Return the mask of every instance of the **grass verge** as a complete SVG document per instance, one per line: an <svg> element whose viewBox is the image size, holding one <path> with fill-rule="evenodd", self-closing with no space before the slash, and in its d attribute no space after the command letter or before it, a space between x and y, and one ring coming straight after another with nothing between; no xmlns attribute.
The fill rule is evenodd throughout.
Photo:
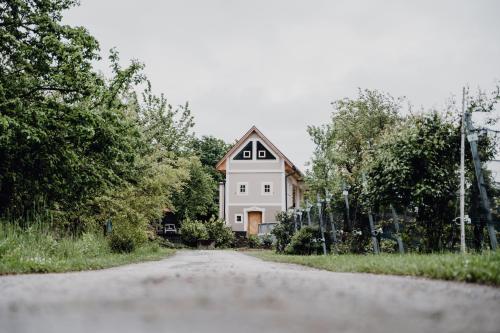
<svg viewBox="0 0 500 333"><path fill-rule="evenodd" d="M261 251L259 252L249 252L250 255L269 261L298 264L321 269L338 272L353 272L383 274L424 277L434 279L450 280L484 284L496 286L500 286L500 251L480 254L411 254L399 255L395 254L369 255L348 255L308 256L282 255L269 251Z"/></svg>
<svg viewBox="0 0 500 333"><path fill-rule="evenodd" d="M3 229L0 238L0 275L10 274L60 272L102 269L132 263L145 261L158 260L174 253L174 250L160 247L157 243L147 243L128 253L115 253L110 250L107 240L101 236L90 233L83 234L81 237L75 238L70 237L54 238L50 233L28 230L22 232Z"/></svg>

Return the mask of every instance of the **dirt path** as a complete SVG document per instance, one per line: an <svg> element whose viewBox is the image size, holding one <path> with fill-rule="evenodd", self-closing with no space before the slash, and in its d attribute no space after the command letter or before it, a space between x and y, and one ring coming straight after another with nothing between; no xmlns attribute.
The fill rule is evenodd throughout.
<svg viewBox="0 0 500 333"><path fill-rule="evenodd" d="M176 332L289 332L467 332L500 332L500 289L473 285L399 277L327 272L293 265L270 263L232 251L181 251L177 255L161 261L137 264L99 271L57 274L8 276L0 277L0 332Z"/></svg>

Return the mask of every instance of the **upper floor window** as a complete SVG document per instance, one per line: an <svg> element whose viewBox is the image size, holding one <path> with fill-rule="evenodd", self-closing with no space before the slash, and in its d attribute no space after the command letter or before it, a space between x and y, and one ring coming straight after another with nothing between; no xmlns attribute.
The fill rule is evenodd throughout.
<svg viewBox="0 0 500 333"><path fill-rule="evenodd" d="M259 150L258 153L258 158L265 158L266 156L266 151L264 150Z"/></svg>
<svg viewBox="0 0 500 333"><path fill-rule="evenodd" d="M241 182L237 184L237 194L240 195L244 195L248 194L248 183Z"/></svg>
<svg viewBox="0 0 500 333"><path fill-rule="evenodd" d="M266 183L262 183L262 195L272 195L272 183L268 182L264 182Z"/></svg>

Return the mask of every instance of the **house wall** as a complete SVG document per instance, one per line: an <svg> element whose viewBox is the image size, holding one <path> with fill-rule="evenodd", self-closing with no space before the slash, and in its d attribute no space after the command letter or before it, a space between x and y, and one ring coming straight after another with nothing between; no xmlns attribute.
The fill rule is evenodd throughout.
<svg viewBox="0 0 500 333"><path fill-rule="evenodd" d="M262 211L262 223L271 223L276 222L275 218L278 213L285 210L285 163L283 159L253 133L246 141L240 143L241 148L245 147L249 141L259 141L270 151L274 153L276 160L256 160L256 144L254 143L253 160L233 160L240 150L236 150L226 161L226 180L225 187L220 187L220 191L224 191L221 195L226 203L223 214L226 220L226 224L231 226L233 231L247 231L248 211ZM288 177L288 203L290 207L293 206L294 200L300 196L293 197L293 185L297 186L297 181L292 177ZM264 183L268 183L272 184L271 194L263 193L263 187ZM247 194L239 194L239 184L244 182L247 186ZM236 214L241 214L242 218L241 222L236 221Z"/></svg>

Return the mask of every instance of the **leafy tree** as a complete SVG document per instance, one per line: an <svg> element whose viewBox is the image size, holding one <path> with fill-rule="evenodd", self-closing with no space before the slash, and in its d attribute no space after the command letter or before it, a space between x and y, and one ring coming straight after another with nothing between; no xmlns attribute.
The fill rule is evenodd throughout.
<svg viewBox="0 0 500 333"><path fill-rule="evenodd" d="M444 227L452 221L454 217L453 205L458 186L457 169L459 158L459 129L436 113L431 114L412 117L385 135L380 141L370 159L367 160L367 182L365 192L369 205L387 207L391 204L397 207L406 208L416 213L417 222L424 226L426 251L434 251L443 247Z"/></svg>
<svg viewBox="0 0 500 333"><path fill-rule="evenodd" d="M216 186L216 184L212 177L206 172L201 163L197 157L192 157L185 160L183 167L188 170L188 179L183 185L182 189L176 193L173 199L173 204L177 216L180 220L201 218L204 219L208 219L210 211L214 203L213 197Z"/></svg>
<svg viewBox="0 0 500 333"><path fill-rule="evenodd" d="M362 181L361 168L364 155L376 139L385 129L393 126L399 121L402 99L395 99L391 96L374 90L359 90L358 97L354 99L345 98L332 103L335 109L328 124L321 126L308 126L308 132L316 146L311 163L311 170L307 175L306 180L313 197L318 193L324 195L327 190L333 194L335 199L334 206L343 208L342 196L343 184L350 188L349 198L352 209L350 220L357 224L361 223L360 218L361 209L359 199ZM346 219L345 230L351 230L354 226L348 224Z"/></svg>
<svg viewBox="0 0 500 333"><path fill-rule="evenodd" d="M0 212L21 216L28 210L54 208L68 210L78 209L86 200L102 192L108 187L121 183L123 179L134 178L138 153L143 145L139 130L133 121L125 115L121 96L134 83L140 80L139 73L142 66L135 61L124 70L116 66L116 53L111 56L116 76L107 82L92 69L92 61L99 59L97 42L84 28L61 25L62 11L75 5L75 1L40 0L36 1L3 1L0 5Z"/></svg>
<svg viewBox="0 0 500 333"><path fill-rule="evenodd" d="M200 161L205 168L212 176L218 182L223 180L223 175L215 169L215 165L220 161L231 147L232 146L221 139L211 136L203 136L199 139L194 139L192 145L193 150L195 154L199 157Z"/></svg>
<svg viewBox="0 0 500 333"><path fill-rule="evenodd" d="M194 126L194 120L187 102L177 108L168 103L164 95L157 96L153 94L150 82L148 81L147 86L142 95L142 103L136 103L136 110L139 122L147 141L153 149L171 153L174 156L186 155L191 153L191 146L195 134L191 131Z"/></svg>

